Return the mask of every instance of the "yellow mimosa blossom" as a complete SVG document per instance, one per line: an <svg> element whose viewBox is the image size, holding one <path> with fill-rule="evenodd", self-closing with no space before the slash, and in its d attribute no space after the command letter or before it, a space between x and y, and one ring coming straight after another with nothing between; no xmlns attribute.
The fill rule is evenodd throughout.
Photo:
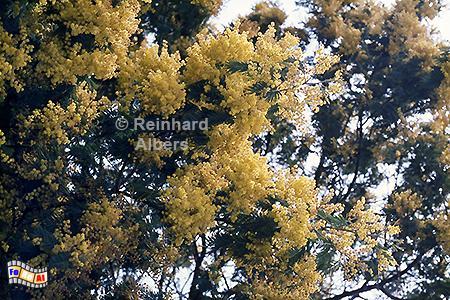
<svg viewBox="0 0 450 300"><path fill-rule="evenodd" d="M155 114L159 114L164 116L168 116L183 106L185 99L185 89L180 77L180 69L183 65L178 54L170 55L166 47L162 48L160 54L158 46L148 46L144 44L135 52L131 54L129 58L125 59L121 62L121 70L118 75L119 83L119 95L124 97L123 105L126 109L131 104L132 100L138 99L142 107L142 115Z"/></svg>
<svg viewBox="0 0 450 300"><path fill-rule="evenodd" d="M191 3L197 5L201 6L204 9L210 13L210 14L215 15L218 13L219 9L221 6L223 1L221 0L191 0Z"/></svg>
<svg viewBox="0 0 450 300"><path fill-rule="evenodd" d="M24 131L33 130L37 130L40 138L44 141L49 142L53 140L60 144L65 144L69 143L69 131L73 134L80 135L85 134L88 127L90 127L101 112L108 108L110 101L105 97L96 100L96 91L90 91L86 83L82 83L76 89L75 95L76 100L71 100L66 108L50 100L46 106L42 109L34 110L32 114L26 117L23 123Z"/></svg>
<svg viewBox="0 0 450 300"><path fill-rule="evenodd" d="M13 36L4 30L3 24L0 21L0 100L6 96L6 89L10 87L14 88L18 92L23 91L23 83L19 75L18 71L23 70L31 60L29 53L34 47L27 45L27 40L22 40L16 36Z"/></svg>

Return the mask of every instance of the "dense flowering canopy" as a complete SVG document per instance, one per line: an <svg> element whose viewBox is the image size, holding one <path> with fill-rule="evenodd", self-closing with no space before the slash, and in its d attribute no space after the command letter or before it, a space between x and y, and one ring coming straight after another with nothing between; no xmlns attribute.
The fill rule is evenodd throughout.
<svg viewBox="0 0 450 300"><path fill-rule="evenodd" d="M5 224L6 235L0 235L1 257L27 259L31 265L49 265L53 278L47 288L34 293L37 298L60 299L77 293L86 299L94 294L123 295L136 300L146 289L138 278L145 275L155 282L160 282L160 295L169 296L174 293L162 289L184 265L195 265L190 297L195 298L201 271L218 284L223 280L223 269L228 264L234 267L236 292L254 299L305 299L317 290L322 275L318 267L318 248L334 247L340 258L340 266L349 278L366 271L380 274L395 263L381 238L399 233L397 227L384 225L383 220L360 199L343 218L344 206L330 202L331 195L322 196L313 179L298 175L297 171L270 167L267 158L253 148L254 139L273 130L272 116L293 124L299 129L308 125L305 121L305 110L317 111L330 97L342 91L341 70L336 70L329 80L318 80L340 60L321 48L309 60L299 46L300 40L288 32L281 37L274 26L251 37L239 24L222 32L200 32L183 55L171 51L170 45L153 45L143 39L140 18L148 12L164 8L149 1L96 1L78 0L48 1L42 0L29 4L12 0L11 7L15 28L0 26L0 96L5 106L12 107L7 125L0 130L1 173L0 178L0 221ZM132 148L144 133L132 130L118 131L113 125L118 116L152 118L178 117L190 120L205 117L211 121L209 131L192 133L175 132L154 137L162 139L187 138L189 149L145 153ZM210 14L216 13L222 1L195 1L185 5L197 5ZM346 29L344 37L355 38L354 29ZM371 268L370 259L377 256L377 268ZM404 210L404 201L399 200L395 209Z"/></svg>

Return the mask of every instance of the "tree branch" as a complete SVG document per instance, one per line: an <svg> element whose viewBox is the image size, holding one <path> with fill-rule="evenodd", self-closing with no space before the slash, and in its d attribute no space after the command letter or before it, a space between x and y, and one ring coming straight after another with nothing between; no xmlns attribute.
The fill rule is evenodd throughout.
<svg viewBox="0 0 450 300"><path fill-rule="evenodd" d="M420 260L423 254L419 254L405 269L377 283L370 285L364 285L361 287L357 289L350 291L343 292L343 293L332 297L324 299L325 300L337 300L342 299L346 297L354 296L367 291L375 289L380 289L383 293L384 286L383 288L384 285L397 279L404 275L412 269ZM390 298L393 299L397 299L395 298Z"/></svg>
<svg viewBox="0 0 450 300"><path fill-rule="evenodd" d="M193 274L193 278L191 286L189 293L189 299L199 299L201 295L201 291L198 289L198 285L201 273L201 266L203 261L206 254L206 244L204 235L202 235L201 238L202 244L202 248L200 253L199 253L197 248L197 244L194 240L193 247L193 253L195 264L195 266Z"/></svg>

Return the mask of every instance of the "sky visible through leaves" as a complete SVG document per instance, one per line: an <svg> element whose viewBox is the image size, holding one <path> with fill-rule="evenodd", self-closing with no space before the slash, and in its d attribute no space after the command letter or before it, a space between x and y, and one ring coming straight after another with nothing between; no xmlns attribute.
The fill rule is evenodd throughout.
<svg viewBox="0 0 450 300"><path fill-rule="evenodd" d="M219 13L216 17L213 17L211 23L220 28L224 28L237 18L241 16L244 16L250 13L255 4L262 2L259 0L226 0ZM450 2L447 2L446 5L437 17L433 20L431 25L436 31L435 39L439 40L450 41ZM285 24L288 26L295 26L307 19L307 15L300 7L295 4L296 0L280 0L275 2L287 13L288 17ZM388 174L392 174L391 177L384 181L374 193L382 197L391 193L396 181L393 177L395 173L392 168L387 167L382 170L383 173ZM360 295L370 299L378 299L384 295L382 293L374 291L370 291ZM308 160L309 165L307 169L313 169L317 166L319 158L317 155L312 155ZM396 0L384 0L381 2L390 7ZM319 45L313 40L311 47L315 48ZM185 275L189 275L188 271Z"/></svg>
<svg viewBox="0 0 450 300"><path fill-rule="evenodd" d="M223 26L228 24L233 21L236 17L245 15L251 12L253 7L257 3L262 1L259 0L226 0L218 15L213 19L213 23L219 26ZM289 25L296 25L302 21L305 20L306 14L302 9L295 4L296 0L279 0L275 2L287 13L288 17L286 24ZM441 38L445 40L450 40L450 1L446 1L446 6L437 18L432 22L432 26L436 28L440 33ZM393 4L396 0L383 0L382 2L389 6Z"/></svg>

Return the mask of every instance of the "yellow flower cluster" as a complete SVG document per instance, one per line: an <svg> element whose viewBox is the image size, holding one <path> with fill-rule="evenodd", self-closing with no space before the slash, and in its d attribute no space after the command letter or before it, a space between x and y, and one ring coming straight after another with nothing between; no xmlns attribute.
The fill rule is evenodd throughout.
<svg viewBox="0 0 450 300"><path fill-rule="evenodd" d="M202 8L208 12L213 15L216 15L218 12L223 2L222 0L191 0L191 3L195 5L201 6Z"/></svg>
<svg viewBox="0 0 450 300"><path fill-rule="evenodd" d="M55 233L58 243L53 249L54 254L65 252L70 253L71 257L70 260L76 269L81 268L85 270L90 270L96 266L108 262L110 258L121 256L125 252L131 251L136 243L135 235L133 240L133 235L136 231L137 225L132 226L125 229L119 225L123 212L110 201L103 197L98 203L94 202L88 205L88 208L80 220L83 226L80 232L74 235L70 232L70 220L64 221L64 226L60 229L56 229Z"/></svg>
<svg viewBox="0 0 450 300"><path fill-rule="evenodd" d="M227 68L219 68L216 66L225 64L231 61L242 61L247 62L251 60L254 52L253 45L247 38L246 34L240 34L237 29L234 30L227 28L224 33L217 36L212 36L204 32L197 36L198 41L187 50L188 56L186 63L186 71L184 72L185 82L189 84L195 83L206 79L216 86L220 86L220 79L227 74Z"/></svg>
<svg viewBox="0 0 450 300"><path fill-rule="evenodd" d="M450 167L450 145L447 144L439 159L440 159L441 163L443 163L448 171Z"/></svg>
<svg viewBox="0 0 450 300"><path fill-rule="evenodd" d="M373 248L375 247L377 242L372 236L373 233L379 232L384 230L384 226L382 222L380 217L374 213L371 209L365 209L365 200L363 197L360 201L359 199L356 204L349 213L348 216L350 220L355 220L349 227L354 230L359 238L366 243L368 247Z"/></svg>
<svg viewBox="0 0 450 300"><path fill-rule="evenodd" d="M420 196L410 190L408 190L403 192L397 193L392 195L393 201L393 206L396 211L399 215L404 217L410 214L413 214L417 209L421 207L422 203L422 200Z"/></svg>
<svg viewBox="0 0 450 300"><path fill-rule="evenodd" d="M62 157L58 156L57 158L52 160L40 159L29 153L23 153L21 163L12 164L13 166L21 177L28 180L42 180L44 184L27 193L24 198L26 201L40 197L42 206L46 206L48 202L43 200L48 198L44 196L52 191L56 191L59 189L59 185L58 181L62 181L66 176L64 172L65 167L65 163Z"/></svg>
<svg viewBox="0 0 450 300"><path fill-rule="evenodd" d="M277 181L277 196L288 203L285 205L274 205L273 210L274 219L281 229L274 235L273 240L274 247L280 251L288 251L294 248L301 248L306 245L308 240L316 237L313 231L310 223L317 213L318 201L317 193L314 180L305 177L295 178L292 174L286 173L282 173L280 177Z"/></svg>
<svg viewBox="0 0 450 300"><path fill-rule="evenodd" d="M166 221L170 223L177 236L177 243L193 239L197 235L207 233L217 222L216 214L224 204L233 213L237 210L243 213L255 212L256 201L264 201L271 195L283 200L283 204L274 204L271 211L260 211L259 214L269 216L275 220L279 229L270 240L253 239L252 243L247 244L247 249L251 252L243 258L232 258L237 265L245 269L247 274L251 274L253 284L248 287L250 295L256 299L264 298L273 299L305 299L316 290L321 277L316 268L314 257L305 257L291 269L286 263L292 250L304 247L308 241L317 237L313 229L323 229L326 223L316 220L319 209L332 213L342 207L335 205L328 205L326 200L322 202L318 199L314 181L305 177L297 177L292 173L274 174L267 169L265 161L250 150L250 144L239 142L239 138L230 134L233 130L231 125L224 125L213 131L209 145L213 152L208 161L195 165L190 165L183 170L179 170L169 181L170 186L166 191L165 198L167 210ZM370 210L365 210L364 202L360 201L350 213L354 221L344 230L328 231L326 235L346 257L354 272L361 264L360 258L372 252L377 244L373 236L385 230L381 220ZM394 263L388 253L380 253L380 272ZM358 239L366 245L359 249L354 249L354 244ZM398 233L398 228L391 228L390 234Z"/></svg>
<svg viewBox="0 0 450 300"><path fill-rule="evenodd" d="M210 158L208 162L204 162L197 165L189 165L184 170L180 170L169 181L170 187L166 190L165 197L167 212L166 221L172 225L174 231L177 235L179 243L189 240L201 233L206 233L208 229L215 224L215 215L220 205L224 205L231 214L233 219L240 213L250 213L257 202L266 198L272 185L272 174L269 170L265 159L251 150L250 145L247 141L244 145L235 144L231 152L223 151L216 151Z"/></svg>
<svg viewBox="0 0 450 300"><path fill-rule="evenodd" d="M118 85L119 95L123 97L123 107L128 108L133 99L139 100L143 111L143 115L152 114L160 114L167 117L183 106L185 101L185 89L180 77L180 69L183 65L179 54L169 54L167 47L163 47L159 53L159 47L156 45L149 47L143 44L138 50L134 52L127 58L120 62L121 70L118 76Z"/></svg>
<svg viewBox="0 0 450 300"><path fill-rule="evenodd" d="M320 282L322 278L316 269L315 256L305 256L302 260L296 263L293 267L292 273L288 274L271 270L267 268L265 274L266 278L262 279L256 279L252 286L252 290L250 299L292 300L303 299L308 299L311 294L318 291Z"/></svg>
<svg viewBox="0 0 450 300"><path fill-rule="evenodd" d="M331 212L335 211L337 206L327 204L327 198L322 203L317 196L317 192L314 181L305 177L297 177L293 171L277 174L274 188L271 194L284 202L274 204L269 212L261 212L262 215L266 214L274 219L279 229L270 240L253 239L250 234L252 242L246 246L250 253L246 255L244 259L236 259L237 265L243 267L247 274L252 274L251 299L307 299L309 295L317 291L321 276L316 267L315 256L309 255L304 256L292 266L287 263L293 251L303 248L309 240L317 238L313 230L324 227L324 223L316 220L318 210L322 209Z"/></svg>
<svg viewBox="0 0 450 300"><path fill-rule="evenodd" d="M62 83L76 84L78 76L93 75L97 79L111 79L118 67L117 63L118 57L109 50L102 51L97 49L90 52L83 50L81 44L76 44L72 47L68 48L63 41L54 39L49 41L41 46L36 56L38 63L36 67L36 72L45 78L49 78L54 85Z"/></svg>
<svg viewBox="0 0 450 300"><path fill-rule="evenodd" d="M174 177L169 179L169 183L171 186L167 191L165 195L166 205L167 206L166 221L171 224L173 230L177 235L175 243L180 244L187 240L191 240L198 235L206 232L210 227L214 225L215 218L215 214L217 210L217 206L213 204L212 196L208 190L214 191L214 187L208 188L203 181L209 178L198 178L193 169L189 168L185 170L177 172ZM207 164L201 167L208 168ZM194 170L198 172L202 172L202 170Z"/></svg>
<svg viewBox="0 0 450 300"><path fill-rule="evenodd" d="M396 260L392 257L392 254L388 252L389 251L382 249L380 249L376 251L376 257L378 262L377 269L378 274L380 274L385 271L389 269L388 268L392 266L396 266L397 264Z"/></svg>
<svg viewBox="0 0 450 300"><path fill-rule="evenodd" d="M446 130L448 130L450 123L450 97L447 95L450 95L450 56L447 56L447 62L441 65L441 70L444 76L444 77L437 91L438 93L438 102L436 107L434 111L434 120L432 124L432 127L434 131L441 134L445 134ZM450 157L447 161L447 164L450 164Z"/></svg>
<svg viewBox="0 0 450 300"><path fill-rule="evenodd" d="M358 200L347 216L351 223L341 228L334 228L324 231L324 235L331 241L341 257L346 277L352 277L362 271L371 271L362 260L374 252L378 259L378 272L380 273L392 266L396 266L396 262L392 257L390 252L379 248L379 243L375 238L384 232L393 235L400 233L398 226L393 226L385 227L380 216L378 215L370 208L365 207L366 200L364 198Z"/></svg>
<svg viewBox="0 0 450 300"><path fill-rule="evenodd" d="M96 92L89 89L88 85L84 82L77 86L74 98L65 108L58 104L50 100L44 108L34 110L32 114L26 117L23 121L23 126L21 134L23 138L27 136L27 132L36 130L39 138L44 144L55 140L58 144L66 144L70 142L70 137L74 135L82 135L86 133L88 129L92 126L96 118L105 110L109 107L110 101L105 97L96 100Z"/></svg>
<svg viewBox="0 0 450 300"><path fill-rule="evenodd" d="M291 269L286 262L291 251L304 247L308 240L315 238L314 229L322 227L323 223L313 224L319 208L334 210L319 201L313 180L286 173L278 174L270 169L266 159L252 150L251 138L271 128L266 115L271 106L278 105L281 115L291 121L303 122L303 108L307 105L317 107L323 103L323 95L328 91L312 80L316 74L322 74L340 59L321 51L314 66L303 65L303 52L298 48L299 40L289 34L280 39L276 39L275 28L271 27L263 34L259 34L254 44L245 33L238 32L239 25L234 29L228 29L216 36L200 34L196 43L187 49L186 65L181 77L188 87L202 82L204 93L192 101L197 105L215 111L227 111L233 118L233 124L217 124L208 131L209 141L204 152L195 152L194 156L200 158L198 163L185 166L173 175L163 196L166 207L165 221L170 225L176 237L177 244L193 240L196 236L207 233L220 222L236 222L238 215L258 213L275 220L279 229L271 239L264 241L255 239L245 247L251 252L244 258L232 258L237 265L244 268L254 282L248 292L258 298L282 299L305 299L316 290L320 276L316 269L314 257L306 257ZM283 202L275 205L268 211L257 210L257 204L266 201L271 197L281 198ZM208 94L213 89L217 90L224 99L218 103L210 100ZM239 64L245 69L236 72L230 71L233 62ZM249 92L255 85L265 83L259 92ZM272 90L279 92L277 97L265 97ZM338 86L333 86L334 92L339 91Z"/></svg>
<svg viewBox="0 0 450 300"><path fill-rule="evenodd" d="M310 19L310 25L319 29L326 36L332 38L339 38L342 40L340 50L344 54L351 54L357 51L357 47L360 42L361 36L361 32L348 21L344 19L342 12L345 4L352 4L357 6L363 1L357 0L344 1L334 0L329 1L325 0L318 0L314 2L321 8L321 15L326 16L328 19L329 24L322 28L321 21L315 17Z"/></svg>
<svg viewBox="0 0 450 300"><path fill-rule="evenodd" d="M263 34L259 34L255 44L249 40L246 32L239 33L239 24L233 29L226 29L224 33L217 36L202 34L198 35L198 42L187 50L186 70L183 74L187 85L202 81L207 81L206 89L211 89L211 85L218 89L224 98L219 107L227 110L236 118L235 123L245 127L244 131L253 134L257 134L267 128L266 115L268 108L272 105L279 104L280 115L300 125L304 123L304 109L307 104L315 108L323 104L323 96L327 93L334 93L339 91L339 84L332 86L332 90L325 90L318 84L313 84L312 79L319 71L324 72L340 59L336 56L319 52L316 66L308 67L302 64L303 54L298 45L300 40L288 33L281 39L276 39L276 29L272 26ZM227 66L230 62L236 62L247 65L247 72L230 72ZM250 93L251 87L264 83L259 93ZM204 103L208 100L201 96L197 104L212 108ZM263 96L271 92L276 95L269 99Z"/></svg>
<svg viewBox="0 0 450 300"><path fill-rule="evenodd" d="M40 1L33 9L22 25L24 31L29 35L39 36L42 40L42 45L36 53L37 64L36 71L38 80L40 74L51 80L53 84L64 83L76 84L77 76L94 76L99 79L111 79L119 67L119 62L125 58L131 43L130 36L138 31L139 20L137 17L140 11L140 5L138 0L122 1L115 6L112 0L94 2L87 0L81 0L71 1L65 0L63 1ZM62 23L67 27L68 33L64 36L57 36L51 31L57 27L55 23ZM71 42L76 39L85 40L90 38L94 39L89 47L79 42L75 43ZM37 25L44 23L49 24L47 28L43 28Z"/></svg>
<svg viewBox="0 0 450 300"><path fill-rule="evenodd" d="M212 157L212 161L216 161L220 166L219 176L224 177L229 183L229 187L224 190L228 193L228 197L224 201L229 205L228 209L232 212L240 212L249 213L253 211L257 202L267 197L269 193L268 189L271 185L271 177L272 173L269 170L266 162L266 158L262 157L258 154L253 153L249 146L243 147L241 151L234 153L217 153Z"/></svg>
<svg viewBox="0 0 450 300"><path fill-rule="evenodd" d="M432 222L432 223L437 229L438 230L437 237L438 242L440 243L446 253L450 255L450 215L448 211L449 211L450 207L450 201L448 201L446 207L446 211L439 213L436 218Z"/></svg>
<svg viewBox="0 0 450 300"><path fill-rule="evenodd" d="M76 36L90 34L94 36L96 44L100 47L108 46L112 48L113 52L122 54L126 53L130 44L130 36L137 31L139 23L138 15L140 8L139 2L135 0L121 1L117 4L113 4L113 0L100 1L78 0L76 1L59 1L52 7L59 11L59 18L71 32L72 36Z"/></svg>
<svg viewBox="0 0 450 300"><path fill-rule="evenodd" d="M318 210L336 211L319 201L313 180L291 174L272 171L264 157L253 151L251 139L269 129L270 123L266 116L270 107L277 106L282 117L298 124L302 124L305 105L316 108L322 104L324 94L340 92L339 73L336 82L327 89L313 80L314 76L325 73L340 58L318 50L314 66L306 64L297 38L288 33L279 39L274 26L256 37L256 42L236 27L216 35L203 33L198 36L198 41L187 50L187 58L184 62L178 54L170 54L167 47L142 45L138 47L132 43L131 36L138 32L140 6L142 1L39 0L21 25L24 36L36 36L42 42L35 54L35 80L76 86L74 94L67 104L51 101L22 119L21 136L24 143L33 135L32 143L67 145L74 137L86 134L101 113L111 106L107 98L99 96L79 79L85 76L101 80L116 78L119 100L122 109L128 109L133 101L139 101L143 115L161 115L167 118L185 106L186 91L194 85L202 85L203 91L194 104L231 115L232 123L214 125L208 133L209 141L202 151L195 151L192 158L196 162L181 167L169 179L162 196L166 209L165 218L176 237L175 245L194 240L198 235L206 234L219 222L235 223L242 214L258 214L274 220L277 226L275 234L265 241L251 237L247 247L249 254L244 258L236 259L236 264L245 269L253 281L250 294L255 298L283 299L305 299L316 290L321 277L316 269L315 256L304 256L293 266L288 266L289 254L304 247L309 240L316 238L314 230L323 229L324 223L317 220ZM137 240L135 226L124 227L123 211L115 205L116 201L102 195L95 199L89 199L87 208L80 220L81 231L72 232L69 220L54 232L58 242L52 253L68 253L75 270L67 272L69 278L77 278L79 269L89 270L114 258L119 259L125 252L134 250ZM355 219L344 233L338 230L329 232L328 237L351 262L357 262L358 255L369 253L375 246L374 234L383 230L380 220L370 211L364 211L364 203L359 202L349 215ZM60 175L67 172L70 164L61 156L50 162L29 154L23 154L24 166L16 169L23 178L43 180L44 184L26 195L25 200L50 198L62 206L54 210L54 215L62 221L64 217L64 205L71 200L62 196L52 198L50 194L60 188ZM31 48L19 47L20 43L4 32L0 32L2 43L0 50L0 91L9 85L20 90L16 72L26 66ZM192 4L199 5L212 14L217 13L222 1L192 0ZM274 199L281 200L266 210L259 208L257 204ZM170 153L158 153L153 157L142 157L162 166L161 157ZM212 89L220 94L220 103L208 98ZM390 263L389 257L380 252L381 268ZM358 237L364 244L364 250L354 250L354 243ZM242 70L234 72L230 70L233 63L241 64ZM343 28L345 34L347 39L353 38L354 31ZM62 37L57 27L65 26L68 32ZM42 238L33 237L32 242L39 247ZM0 192L7 200L6 189L2 182ZM0 131L0 144L5 142ZM1 207L10 205L2 200Z"/></svg>
<svg viewBox="0 0 450 300"><path fill-rule="evenodd" d="M339 51L346 55L358 53L359 58L367 58L361 45L365 41L361 41L361 27L357 24L362 21L370 34L382 36L389 32L389 41L388 50L391 55L396 55L402 52L408 53L410 57L416 57L424 60L424 66L430 66L433 60L439 52L437 46L432 41L427 31L427 27L422 21L418 14L432 19L438 12L438 7L435 0L420 1L416 0L405 0L397 1L394 7L390 9L374 1L352 0L348 1L332 0L316 0L315 2L321 11L319 16L326 18L326 23L317 17L312 17L309 22L311 26L317 29L325 36L332 39L341 38Z"/></svg>
<svg viewBox="0 0 450 300"><path fill-rule="evenodd" d="M385 25L385 21L388 17L388 10L385 6L373 1L359 1L357 6L354 11L350 13L352 18L355 20L359 19L363 21L367 27L369 34L376 35L381 35L383 31L383 26Z"/></svg>
<svg viewBox="0 0 450 300"><path fill-rule="evenodd" d="M393 13L392 25L393 31L390 38L389 47L389 52L392 54L398 54L399 52L406 51L411 58L419 58L424 60L424 65L428 67L432 65L434 58L439 55L439 49L436 43L433 42L426 28L418 17L416 8L419 2L416 0L401 0L396 3Z"/></svg>
<svg viewBox="0 0 450 300"><path fill-rule="evenodd" d="M257 202L265 199L273 185L273 174L269 170L265 159L253 153L249 138L270 127L266 115L271 104L275 104L276 100L268 101L263 96L248 92L251 86L258 82L266 82L270 87L284 89L290 93L286 92L280 101L280 107L286 106L285 102L292 101L296 90L295 79L299 77L298 70L292 72L286 76L290 79L282 79L280 73L287 65L289 59L300 60L302 53L296 47L298 40L289 34L280 40L275 40L275 28L270 28L265 34L260 35L255 45L249 39L245 33L239 33L238 26L234 29L228 29L222 34L215 36L200 34L197 42L187 50L186 68L183 74L184 81L188 85L206 81L205 92L215 87L225 99L217 107L206 102L210 99L203 97L195 100L196 104L215 110L225 109L236 118L233 125L219 124L209 132L210 139L208 146L212 154L207 156L208 162L186 167L184 172L179 173L170 181L171 185L166 194L168 213L167 221L174 226L175 231L180 237L179 242L203 232L214 224L218 204L225 205L232 215L251 212ZM249 65L247 72L230 72L226 65L231 62L238 62ZM186 191L191 191L195 196L195 202ZM227 196L216 197L219 190ZM294 70L296 65L292 63Z"/></svg>
<svg viewBox="0 0 450 300"><path fill-rule="evenodd" d="M31 59L29 54L33 48L27 44L27 40L21 40L5 31L2 23L0 21L0 100L6 96L6 90L10 87L14 88L18 92L23 91L23 82L20 80L19 71L25 68Z"/></svg>
<svg viewBox="0 0 450 300"><path fill-rule="evenodd" d="M6 143L6 139L3 131L1 129L0 131L0 146Z"/></svg>

